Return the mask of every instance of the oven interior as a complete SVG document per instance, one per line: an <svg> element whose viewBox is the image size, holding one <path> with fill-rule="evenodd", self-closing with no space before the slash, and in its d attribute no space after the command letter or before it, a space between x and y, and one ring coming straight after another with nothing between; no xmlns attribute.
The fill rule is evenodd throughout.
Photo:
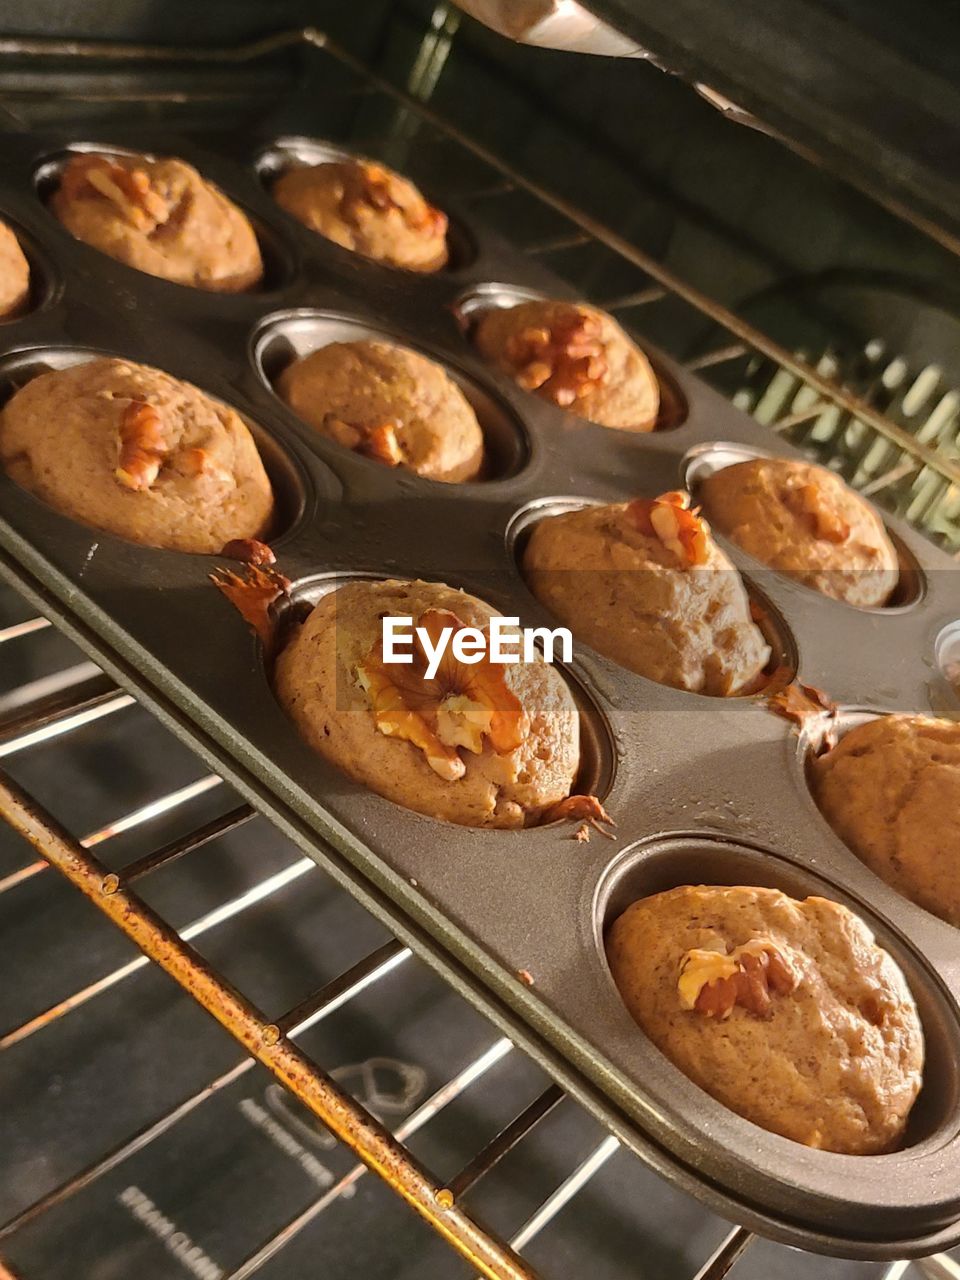
<svg viewBox="0 0 960 1280"><path fill-rule="evenodd" d="M279 133L317 133L359 148L372 139L395 168L416 148L484 219L583 293L706 378L730 399L952 552L960 550L957 434L960 427L960 281L951 247L758 129L734 125L685 83L638 59L596 59L509 43L444 3L153 5L82 4L46 13L18 0L5 8L0 55L0 118L6 131L71 123L79 131L139 117L178 133L236 131L267 118ZM494 1239L509 1242L527 1268L486 1274L609 1277L839 1277L960 1276L955 1258L864 1263L804 1254L728 1225L641 1164L451 985L273 828L21 596L6 587L0 600L0 767L165 919L225 990L237 988L259 1009L282 1010L299 1046L383 1124ZM0 1274L28 1280L201 1277L435 1277L476 1274L476 1264L457 1256L282 1085L24 842L0 824L0 1152ZM282 34L308 23L331 35L342 55Z"/></svg>

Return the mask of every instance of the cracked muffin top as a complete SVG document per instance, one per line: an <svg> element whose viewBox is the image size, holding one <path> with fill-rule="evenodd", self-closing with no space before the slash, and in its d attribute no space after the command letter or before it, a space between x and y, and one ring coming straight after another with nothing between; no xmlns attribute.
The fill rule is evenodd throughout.
<svg viewBox="0 0 960 1280"><path fill-rule="evenodd" d="M839 837L871 870L905 897L960 928L960 722L909 715L887 715L878 717L849 730L832 749L810 763L811 785L819 807Z"/></svg>
<svg viewBox="0 0 960 1280"><path fill-rule="evenodd" d="M349 250L392 267L421 272L434 272L444 267L448 260L446 215L428 203L413 183L381 164L363 159L348 159L311 166L292 167L281 174L272 186L272 195L279 205L310 229Z"/></svg>
<svg viewBox="0 0 960 1280"><path fill-rule="evenodd" d="M587 507L538 521L522 556L524 574L533 594L580 639L625 667L648 678L679 689L723 696L746 692L760 681L771 652L751 615L750 602L738 572L712 538L705 521L689 508L689 496L678 491L654 499Z"/></svg>
<svg viewBox="0 0 960 1280"><path fill-rule="evenodd" d="M110 156L84 153L74 155L66 165L50 202L54 214L73 236L127 265L148 274L208 291L239 292L255 286L264 274L258 240L246 215L190 165L176 158L149 159L141 156Z"/></svg>
<svg viewBox="0 0 960 1280"><path fill-rule="evenodd" d="M257 538L266 531L273 511L272 489L250 432L236 411L162 371L117 358L101 358L37 376L15 393L0 415L0 462L13 480L59 511L83 523L145 545L197 553L217 553L232 539Z"/></svg>
<svg viewBox="0 0 960 1280"><path fill-rule="evenodd" d="M660 402L659 383L647 357L609 315L586 304L534 299L511 307L492 307L481 314L472 337L481 354L525 389L555 405L601 426L645 433L656 428Z"/></svg>
<svg viewBox="0 0 960 1280"><path fill-rule="evenodd" d="M899 560L881 518L872 506L829 469L800 460L774 457L754 459L726 467L707 476L696 492L715 528L761 562L830 597L863 608L886 605L899 580Z"/></svg>
<svg viewBox="0 0 960 1280"><path fill-rule="evenodd" d="M505 665L484 661L470 665L457 662L450 650L435 678L427 679L419 654L411 666L383 662L382 618L408 617L434 634L439 627L487 627L496 611L477 598L439 583L388 581L350 583L322 598L277 657L274 680L277 697L309 745L356 781L408 809L466 826L513 828L534 824L548 808L568 796L579 766L579 717L569 688L556 669L542 660Z"/></svg>
<svg viewBox="0 0 960 1280"><path fill-rule="evenodd" d="M30 270L28 262L14 232L6 223L0 221L0 319L13 318L24 310L29 298L30 284Z"/></svg>
<svg viewBox="0 0 960 1280"><path fill-rule="evenodd" d="M853 1155L877 1154L897 1148L922 1082L924 1043L918 1012L902 972L859 917L840 904L816 896L797 901L776 889L738 886L683 886L634 902L613 924L606 944L611 971L628 1010L653 1043L696 1084L739 1115L768 1130L808 1146Z"/></svg>
<svg viewBox="0 0 960 1280"><path fill-rule="evenodd" d="M329 344L293 362L277 379L277 393L303 421L339 444L389 466L399 466L427 478L449 482L460 482L477 478L485 461L483 435L474 411L461 390L441 365L407 348L385 342L364 340Z"/></svg>

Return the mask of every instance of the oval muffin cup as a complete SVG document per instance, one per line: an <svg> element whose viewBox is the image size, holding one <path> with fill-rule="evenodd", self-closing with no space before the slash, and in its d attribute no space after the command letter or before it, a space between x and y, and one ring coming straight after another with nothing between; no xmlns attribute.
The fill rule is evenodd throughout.
<svg viewBox="0 0 960 1280"><path fill-rule="evenodd" d="M0 219L13 232L29 266L29 293L26 303L13 314L0 317L0 325L13 324L51 306L61 295L63 284L59 272L50 257L22 227L15 218L0 209Z"/></svg>
<svg viewBox="0 0 960 1280"><path fill-rule="evenodd" d="M777 672L792 679L799 667L799 648L791 630L780 612L747 573L739 573L753 609L754 619L771 651L770 657L763 671L764 676L771 677ZM523 566L523 555L534 527L541 520L594 506L604 506L604 500L572 496L537 498L518 509L509 520L505 533L506 546L522 579L526 582ZM762 689L731 695L720 700L725 702L766 698L771 690L766 686ZM714 698L713 696L662 684L680 694ZM618 664L620 669L639 679L650 679Z"/></svg>
<svg viewBox="0 0 960 1280"><path fill-rule="evenodd" d="M682 483L695 497L700 486L709 475L738 463L779 456L770 451L734 442L717 441L695 447L686 454L681 463ZM890 528L879 509L875 508L883 523L886 534L893 544L899 560L899 573L897 585L889 601L884 605L873 607L862 607L838 600L837 603L861 613L884 615L907 611L920 603L926 593L926 577L914 555L896 532ZM727 543L737 548L739 554L747 557L761 569L777 575L822 599L830 598L799 580L793 575L767 566L740 548L729 538L725 538Z"/></svg>
<svg viewBox="0 0 960 1280"><path fill-rule="evenodd" d="M345 162L367 162L386 165L388 162L353 151L323 139L300 136L282 136L258 152L253 161L255 173L269 195L273 185L282 174L290 169ZM419 272L354 254L390 271L400 271L409 276L440 276L469 266L477 256L474 240L457 218L427 191L425 195L429 202L442 210L448 220L446 237L448 260L444 267L432 272ZM317 240L331 244L327 238L300 223L294 216L283 210L284 214ZM339 252L349 253L354 252L337 245ZM407 181L416 181L397 170Z"/></svg>
<svg viewBox="0 0 960 1280"><path fill-rule="evenodd" d="M904 1139L897 1151L880 1156L849 1157L864 1162L895 1160L898 1153L926 1143L933 1147L956 1137L960 1115L960 1015L937 975L920 951L868 904L825 877L773 850L719 836L672 833L650 838L622 852L603 872L594 894L594 934L597 956L614 998L623 1006L606 957L605 937L614 920L634 901L685 885L735 885L775 888L798 900L812 895L834 900L859 915L903 971L918 1008L924 1034L926 1050L922 1089L910 1114ZM767 1131L742 1118L711 1098L709 1103L760 1134ZM835 1158L832 1153L810 1151L811 1158ZM653 1047L638 1024L637 1034Z"/></svg>
<svg viewBox="0 0 960 1280"><path fill-rule="evenodd" d="M274 517L270 528L263 536L264 542L279 539L291 531L301 518L306 504L306 481L299 466L280 442L264 426L232 405L228 405L236 411L250 431L272 486L275 503ZM0 357L0 410L15 392L41 374L61 370L102 358L115 358L141 364L120 352L65 346L23 348ZM145 550L160 551L169 550L133 542ZM204 394L222 404L227 402L200 387Z"/></svg>
<svg viewBox="0 0 960 1280"><path fill-rule="evenodd" d="M450 308L463 338L474 348L473 331L484 312L496 308L507 308L526 302L548 300L548 295L537 290L499 282L485 282L472 286L457 297ZM666 431L681 426L688 418L688 403L679 386L659 361L634 334L627 332L627 336L638 345L651 364L659 386L660 404L654 432ZM578 416L572 407L558 410L574 417Z"/></svg>
<svg viewBox="0 0 960 1280"><path fill-rule="evenodd" d="M797 736L794 760L798 786L807 793L810 802L824 828L833 836L859 868L887 891L947 929L953 929L952 925L910 898L880 876L859 857L833 829L818 803L811 779L811 768L813 761L823 755L851 731L871 721L890 715L913 715L918 713L852 706L840 706L834 715L824 712L806 721Z"/></svg>
<svg viewBox="0 0 960 1280"><path fill-rule="evenodd" d="M375 326L364 319L336 312L304 308L275 313L262 320L252 334L248 349L251 362L258 377L290 414L297 416L276 391L275 384L280 375L293 361L333 343L364 340L382 342L406 348L439 364L459 388L475 413L484 438L485 461L483 471L477 479L452 485L419 477L427 483L443 483L446 489L498 480L517 474L525 465L529 456L529 445L523 425L500 398L440 353L408 340L400 333ZM383 470L383 464L370 459L360 459L369 466ZM330 445L356 457L362 457L330 440ZM307 431L318 435L310 425L297 417Z"/></svg>
<svg viewBox="0 0 960 1280"><path fill-rule="evenodd" d="M554 665L568 686L577 708L580 723L581 755L579 768L573 784L572 794L594 795L602 801L612 791L617 762L612 733L604 715L577 677L560 661ZM291 637L293 632L321 599L347 585L359 582L381 582L387 580L412 581L411 576L400 572L387 574L374 571L335 571L307 576L297 580L286 595L272 608L277 626L277 641L274 654L268 657L261 642L257 641L258 660L265 679L273 693L273 663ZM291 731L297 732L291 720Z"/></svg>
<svg viewBox="0 0 960 1280"><path fill-rule="evenodd" d="M960 699L960 619L949 623L941 628L934 641L933 652L937 688L931 688L931 704L936 714L956 716Z"/></svg>
<svg viewBox="0 0 960 1280"><path fill-rule="evenodd" d="M295 274L292 254L280 235L217 182L216 187L238 207L252 226L259 245L264 271L262 279L255 285L236 294L219 290L199 290L227 298L241 297L278 291L290 283ZM157 153L113 145L103 145L87 141L77 141L58 151L47 155L36 164L33 174L34 189L46 209L59 185L62 172L70 160L77 154L96 154L108 157L131 158L143 157L151 162L161 158ZM184 289L194 289L198 287L140 271L90 245L84 245L92 252L109 258L119 266L142 276ZM79 245L84 243L71 236ZM70 235L66 228L62 228L65 234Z"/></svg>

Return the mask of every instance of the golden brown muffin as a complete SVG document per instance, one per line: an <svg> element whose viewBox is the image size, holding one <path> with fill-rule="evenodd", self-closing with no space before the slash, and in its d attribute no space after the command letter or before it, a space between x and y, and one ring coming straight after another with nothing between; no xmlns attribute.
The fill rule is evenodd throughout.
<svg viewBox="0 0 960 1280"><path fill-rule="evenodd" d="M275 181L271 192L279 205L312 230L351 251L393 267L422 272L434 272L444 267L449 259L446 237L448 220L441 211L428 204L414 184L379 163L362 160L346 160L288 169Z"/></svg>
<svg viewBox="0 0 960 1280"><path fill-rule="evenodd" d="M450 658L433 681L425 681L422 664L406 666L382 663L382 619L386 616L412 617L416 626L463 625L484 629L497 611L478 599L441 583L387 581L351 583L322 598L276 661L276 695L309 745L359 783L409 809L467 826L514 828L534 823L547 807L567 797L579 766L579 718L570 690L556 669L541 660L513 665L463 665Z"/></svg>
<svg viewBox="0 0 960 1280"><path fill-rule="evenodd" d="M911 901L960 928L960 722L909 715L891 715L875 718L848 731L836 746L810 764L812 791L823 813L839 837L876 874Z"/></svg>
<svg viewBox="0 0 960 1280"><path fill-rule="evenodd" d="M708 476L696 492L715 528L761 562L830 597L861 608L884 606L897 586L900 568L897 553L876 510L828 469L797 459L760 458L728 466Z"/></svg>
<svg viewBox="0 0 960 1280"><path fill-rule="evenodd" d="M771 651L750 615L750 602L738 572L712 539L707 524L686 506L686 494L674 493L657 499L590 507L541 520L536 524L522 558L525 577L534 594L576 637L632 671L675 688L721 696L743 692L759 681ZM686 529L686 546L678 537Z"/></svg>
<svg viewBox="0 0 960 1280"><path fill-rule="evenodd" d="M458 483L478 477L483 464L483 435L473 410L456 383L440 365L411 350L388 343L367 340L329 344L294 362L284 370L277 382L277 393L304 421L338 443L388 465L399 465L429 479Z"/></svg>
<svg viewBox="0 0 960 1280"><path fill-rule="evenodd" d="M85 153L73 156L63 170L59 185L50 202L54 214L75 237L141 272L205 290L231 293L249 289L263 278L263 264L255 232L243 212L192 167L179 159L96 155Z"/></svg>
<svg viewBox="0 0 960 1280"><path fill-rule="evenodd" d="M660 398L658 380L646 356L609 315L586 304L534 299L511 307L491 308L482 314L472 335L481 354L524 388L551 402L601 426L646 433L656 427Z"/></svg>
<svg viewBox="0 0 960 1280"><path fill-rule="evenodd" d="M30 270L28 262L13 231L4 223L0 221L0 319L15 318L25 307L29 298L30 284Z"/></svg>
<svg viewBox="0 0 960 1280"><path fill-rule="evenodd" d="M761 1127L811 1147L860 1156L888 1151L898 1146L921 1084L925 1045L916 1006L901 971L858 917L838 903L814 896L799 902L776 890L756 887L684 886L635 902L614 923L606 945L612 973L628 1010L657 1047L691 1080L732 1110Z"/></svg>
<svg viewBox="0 0 960 1280"><path fill-rule="evenodd" d="M159 370L120 359L103 358L37 376L13 396L0 414L0 461L13 480L61 512L88 525L146 545L198 553L217 553L230 539L256 538L266 531L274 508L271 486L248 428L234 410Z"/></svg>

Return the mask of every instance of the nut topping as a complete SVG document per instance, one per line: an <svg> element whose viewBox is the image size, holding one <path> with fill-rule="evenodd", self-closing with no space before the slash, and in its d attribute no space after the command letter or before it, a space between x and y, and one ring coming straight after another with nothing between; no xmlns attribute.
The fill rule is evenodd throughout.
<svg viewBox="0 0 960 1280"><path fill-rule="evenodd" d="M699 513L701 508L691 508L690 495L684 491L669 491L654 499L638 498L628 503L627 512L640 532L647 536L655 537L685 565L696 566L705 564L709 557L708 526Z"/></svg>
<svg viewBox="0 0 960 1280"><path fill-rule="evenodd" d="M390 466L402 464L403 456L397 433L402 425L396 418L377 424L350 423L333 414L326 414L324 425L334 440L345 447Z"/></svg>
<svg viewBox="0 0 960 1280"><path fill-rule="evenodd" d="M252 565L261 566L270 566L276 564L276 557L270 546L259 540L249 538L231 539L223 548L221 554L227 557L240 560Z"/></svg>
<svg viewBox="0 0 960 1280"><path fill-rule="evenodd" d="M568 407L597 389L607 377L608 369L602 338L602 324L600 318L571 307L569 311L553 320L550 325L531 326L510 337L505 346L505 356L513 367L515 380L524 389L540 392L560 407Z"/></svg>
<svg viewBox="0 0 960 1280"><path fill-rule="evenodd" d="M798 986L799 976L789 961L770 939L754 939L729 953L697 948L687 951L681 961L677 986L681 1008L722 1020L728 1018L737 1004L759 1019L773 1016L772 995L788 995Z"/></svg>
<svg viewBox="0 0 960 1280"><path fill-rule="evenodd" d="M578 843L588 842L591 827L607 838L615 839L612 833L603 829L603 824L615 827L616 823L606 811L597 796L584 794L575 794L566 797L550 806L543 815L543 822L548 823L556 821L577 821L582 824L573 835Z"/></svg>
<svg viewBox="0 0 960 1280"><path fill-rule="evenodd" d="M152 405L143 401L131 400L122 414L119 431L120 447L115 476L118 482L126 488L136 491L141 491L150 487L156 478L166 456L162 433L163 425L158 410Z"/></svg>
<svg viewBox="0 0 960 1280"><path fill-rule="evenodd" d="M101 155L85 154L73 157L63 171L61 187L65 195L71 199L88 195L88 189L106 198L116 205L128 223L142 231L151 232L169 217L169 209L161 195L152 188L148 173L143 168L128 168Z"/></svg>
<svg viewBox="0 0 960 1280"><path fill-rule="evenodd" d="M422 627L434 645L447 627L455 634L468 626L448 610L429 609L421 615L414 630L413 664L385 664L379 640L356 669L357 679L369 698L378 730L388 736L404 739L422 751L431 769L446 781L455 781L465 774L465 764L458 752L460 748L480 755L487 741L497 755L507 755L520 746L529 733L529 719L518 698L507 685L504 666L492 663L485 654L475 665L458 662L451 643L446 646L435 677L427 679L428 659L415 630Z"/></svg>
<svg viewBox="0 0 960 1280"><path fill-rule="evenodd" d="M272 652L276 635L276 621L271 611L273 604L289 591L292 582L272 566L250 563L241 574L228 569L218 568L208 576L213 583L234 606L261 640L268 655Z"/></svg>
<svg viewBox="0 0 960 1280"><path fill-rule="evenodd" d="M381 165L371 162L362 162L350 167L344 186L344 193L340 202L340 214L355 226L373 213L387 213L397 211L408 229L429 236L443 236L449 221L443 212L428 203L416 192L411 195L406 185Z"/></svg>
<svg viewBox="0 0 960 1280"><path fill-rule="evenodd" d="M797 514L805 518L811 527L815 538L839 544L843 542L849 537L851 531L849 523L841 517L835 506L830 502L829 493L824 491L823 485L807 483L803 485L788 487L785 492L784 499L787 506Z"/></svg>

